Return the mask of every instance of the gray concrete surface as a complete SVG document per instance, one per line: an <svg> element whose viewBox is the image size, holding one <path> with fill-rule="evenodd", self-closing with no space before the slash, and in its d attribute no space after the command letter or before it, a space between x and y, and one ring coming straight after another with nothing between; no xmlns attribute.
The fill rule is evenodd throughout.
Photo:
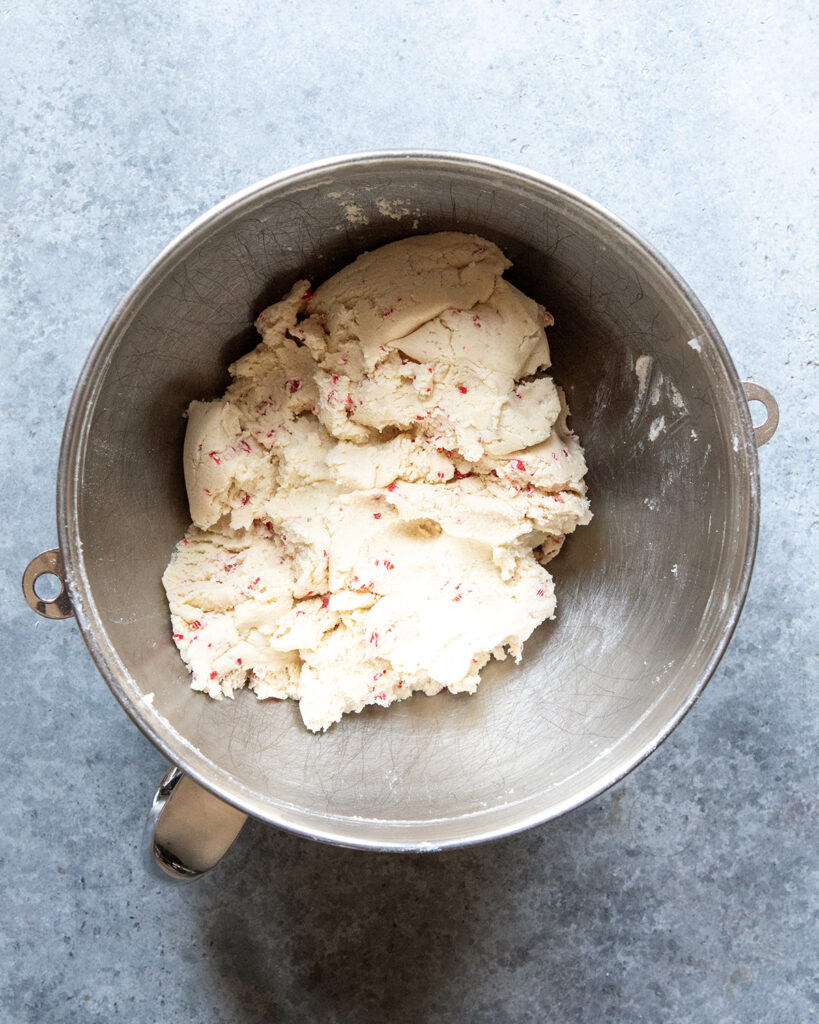
<svg viewBox="0 0 819 1024"><path fill-rule="evenodd" d="M817 22L810 3L601 2L339 3L55 2L36 0L0 9L1 366L0 491L3 643L0 1018L5 1022L473 1021L803 1023L815 1017L817 566ZM699 704L664 746L618 787L555 824L481 848L430 856L384 856L324 847L251 823L218 873L191 888L168 889L144 875L140 828L165 761L122 714L90 660L74 624L41 621L23 605L18 580L28 557L55 544L54 481L62 424L75 378L105 316L144 266L193 217L235 189L302 161L349 151L392 147L457 149L517 161L589 193L648 237L689 280L720 328L741 372L770 387L782 404L780 433L761 453L764 506L758 561L744 615L728 654Z"/></svg>

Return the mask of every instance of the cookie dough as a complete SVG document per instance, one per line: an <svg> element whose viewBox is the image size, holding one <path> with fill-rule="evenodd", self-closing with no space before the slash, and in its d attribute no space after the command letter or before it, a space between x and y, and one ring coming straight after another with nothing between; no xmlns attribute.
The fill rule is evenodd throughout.
<svg viewBox="0 0 819 1024"><path fill-rule="evenodd" d="M324 731L345 713L405 699L415 692L475 692L480 671L490 658L521 657L523 643L555 610L554 581L543 565L559 551L566 535L591 519L584 481L586 467L581 446L568 427L565 397L544 371L550 364L545 328L553 322L549 313L502 278L510 263L497 246L473 234L441 233L404 239L363 255L312 292L305 279L255 321L263 342L230 367L232 382L223 398L189 406L183 466L193 524L177 547L164 576L176 645L192 673L192 687L220 699L247 685L261 698L296 698L306 727Z"/></svg>

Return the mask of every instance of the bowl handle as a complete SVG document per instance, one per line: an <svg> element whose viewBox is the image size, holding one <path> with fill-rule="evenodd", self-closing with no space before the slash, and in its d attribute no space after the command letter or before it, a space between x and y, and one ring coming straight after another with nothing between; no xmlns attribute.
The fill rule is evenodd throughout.
<svg viewBox="0 0 819 1024"><path fill-rule="evenodd" d="M747 401L759 401L765 406L767 417L763 423L753 428L757 446L760 447L772 438L778 426L779 420L779 413L778 404L770 392L754 382L745 380L742 385Z"/></svg>
<svg viewBox="0 0 819 1024"><path fill-rule="evenodd" d="M22 579L23 594L30 607L40 615L49 619L64 619L73 616L74 612L66 587L64 563L59 549L52 549L41 553L31 560L25 569ZM35 590L35 584L42 576L53 575L60 581L61 587L59 594L55 598L46 600L39 597Z"/></svg>
<svg viewBox="0 0 819 1024"><path fill-rule="evenodd" d="M214 796L174 766L164 777L154 798L145 829L148 865L150 870L164 879L182 882L193 881L201 877L218 863L234 841L247 819L247 815Z"/></svg>

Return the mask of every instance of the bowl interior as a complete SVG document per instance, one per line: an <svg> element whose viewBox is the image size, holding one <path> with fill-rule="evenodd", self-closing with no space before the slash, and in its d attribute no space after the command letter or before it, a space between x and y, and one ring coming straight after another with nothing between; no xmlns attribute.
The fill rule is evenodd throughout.
<svg viewBox="0 0 819 1024"><path fill-rule="evenodd" d="M731 363L704 313L650 251L593 205L557 186L504 168L459 159L379 157L309 169L257 188L217 210L170 248L130 295L104 331L76 393L61 465L60 530L82 628L117 697L172 758L217 792L267 820L338 842L388 847L437 846L480 839L554 816L606 787L652 749L696 697L726 642L745 593L756 528L756 463L747 411ZM523 662L489 665L477 696L417 696L390 710L374 708L349 717L320 737L305 731L293 703L260 703L247 691L219 704L189 690L188 675L173 645L161 574L189 520L181 467L184 410L191 399L218 396L227 384L226 364L255 344L252 318L302 275L318 283L362 251L411 233L444 230L475 231L498 243L515 263L508 277L553 312L552 375L568 391L574 426L586 449L594 521L571 537L556 562L557 619L541 627L525 646Z"/></svg>

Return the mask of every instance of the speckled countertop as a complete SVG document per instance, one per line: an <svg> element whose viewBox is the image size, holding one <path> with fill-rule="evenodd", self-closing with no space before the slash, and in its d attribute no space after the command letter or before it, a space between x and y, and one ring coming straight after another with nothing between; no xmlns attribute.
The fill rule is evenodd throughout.
<svg viewBox="0 0 819 1024"><path fill-rule="evenodd" d="M815 1013L817 831L815 800L817 648L817 200L816 19L810 4L534 2L272 3L141 2L60 4L36 0L0 9L0 57L4 71L0 121L2 362L0 416L3 654L2 756L6 789L1 832L0 1018L5 1022L421 1022L805 1022ZM59 438L74 380L105 316L149 260L196 215L239 187L308 159L375 148L438 148L473 152L526 164L595 197L652 241L688 280L716 321L742 374L768 386L780 401L783 423L762 452L763 515L757 566L743 617L723 664L692 713L656 754L614 789L560 821L485 847L425 856L376 855L326 847L251 822L219 870L195 886L170 889L145 874L140 854L143 816L166 763L122 713L94 667L74 624L41 621L21 601L18 578L30 556L55 544L54 486Z"/></svg>

